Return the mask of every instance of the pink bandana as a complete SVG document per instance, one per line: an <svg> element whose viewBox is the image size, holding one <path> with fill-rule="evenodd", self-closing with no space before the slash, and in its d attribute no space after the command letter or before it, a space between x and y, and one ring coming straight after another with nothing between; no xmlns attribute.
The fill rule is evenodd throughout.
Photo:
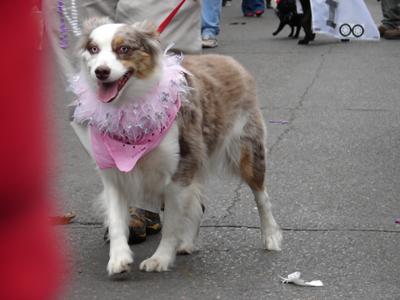
<svg viewBox="0 0 400 300"><path fill-rule="evenodd" d="M158 145L169 129L173 122L180 107L180 100L175 106L176 106L177 111L170 115L168 124L164 127L161 127L160 130L155 130L141 136L141 140L133 144L124 142L113 138L108 134L97 130L90 127L92 143L95 157L100 169L114 168L116 165L120 171L128 172L132 170L138 160L143 156L152 150Z"/></svg>
<svg viewBox="0 0 400 300"><path fill-rule="evenodd" d="M126 172L131 171L139 159L157 146L170 128L178 112L181 102L181 97L186 100L182 95L192 88L187 86L183 73L191 74L179 65L184 56L165 56L164 62L164 76L155 89L143 98L133 99L132 104L126 105L115 103L103 103L98 99L94 90L81 74L70 79L70 85L69 89L79 96L71 105L76 105L73 122L81 123L88 121L90 127L93 150L100 169L104 169L116 167L120 170Z"/></svg>

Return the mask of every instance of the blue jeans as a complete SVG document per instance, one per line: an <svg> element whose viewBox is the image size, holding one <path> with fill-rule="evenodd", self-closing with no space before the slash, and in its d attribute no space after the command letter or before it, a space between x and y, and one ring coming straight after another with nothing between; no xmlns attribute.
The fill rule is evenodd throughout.
<svg viewBox="0 0 400 300"><path fill-rule="evenodd" d="M221 17L222 0L202 0L202 23L201 36L210 35L215 38L216 38L220 30L220 26L219 25Z"/></svg>
<svg viewBox="0 0 400 300"><path fill-rule="evenodd" d="M249 13L255 14L256 11L260 11L264 12L265 10L265 5L264 0L243 0L242 3L242 10L244 15L248 14Z"/></svg>

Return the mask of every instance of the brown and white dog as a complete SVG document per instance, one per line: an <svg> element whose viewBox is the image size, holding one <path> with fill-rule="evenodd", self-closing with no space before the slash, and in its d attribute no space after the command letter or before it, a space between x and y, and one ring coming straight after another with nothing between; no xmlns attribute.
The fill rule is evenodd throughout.
<svg viewBox="0 0 400 300"><path fill-rule="evenodd" d="M185 96L189 101L183 102L174 123L156 148L141 158L130 172L122 172L115 168L99 170L105 189L99 198L106 209L105 224L109 228L110 258L107 268L110 275L130 270L129 264L133 262L133 254L128 244L129 208L130 200L143 196L148 201L156 201L156 205L164 205L164 217L161 242L153 256L139 264L142 271L166 271L173 264L176 253L190 253L194 252L203 213L201 190L208 171L222 167L246 182L253 191L261 222L261 235L263 246L270 250L280 250L281 232L271 212L269 200L264 183L266 165L265 140L266 130L257 102L256 87L252 77L242 66L230 57L216 55L188 56L184 57L182 65L195 76L184 76L192 90ZM163 75L162 61L163 55L156 27L147 21L132 25L114 24L107 18L93 18L85 21L83 34L77 46L82 58L82 68L95 91L103 83L120 82L117 96L107 101L107 105L119 105L133 102L139 96L148 93L157 85ZM87 127L76 128L85 138L81 141L94 158L89 134ZM129 79L122 79L127 73Z"/></svg>

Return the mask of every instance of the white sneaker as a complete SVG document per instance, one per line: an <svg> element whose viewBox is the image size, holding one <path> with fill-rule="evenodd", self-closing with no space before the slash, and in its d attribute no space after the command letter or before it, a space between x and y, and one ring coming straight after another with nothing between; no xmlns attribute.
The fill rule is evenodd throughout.
<svg viewBox="0 0 400 300"><path fill-rule="evenodd" d="M202 37L202 48L214 48L218 46L217 39L210 35L206 35Z"/></svg>

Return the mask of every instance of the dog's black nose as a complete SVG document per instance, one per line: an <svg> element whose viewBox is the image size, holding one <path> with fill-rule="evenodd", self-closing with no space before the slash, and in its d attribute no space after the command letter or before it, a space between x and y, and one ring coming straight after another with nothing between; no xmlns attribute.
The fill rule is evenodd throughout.
<svg viewBox="0 0 400 300"><path fill-rule="evenodd" d="M111 70L109 67L105 66L100 66L96 68L95 73L97 78L101 80L104 80L108 78L110 74Z"/></svg>

